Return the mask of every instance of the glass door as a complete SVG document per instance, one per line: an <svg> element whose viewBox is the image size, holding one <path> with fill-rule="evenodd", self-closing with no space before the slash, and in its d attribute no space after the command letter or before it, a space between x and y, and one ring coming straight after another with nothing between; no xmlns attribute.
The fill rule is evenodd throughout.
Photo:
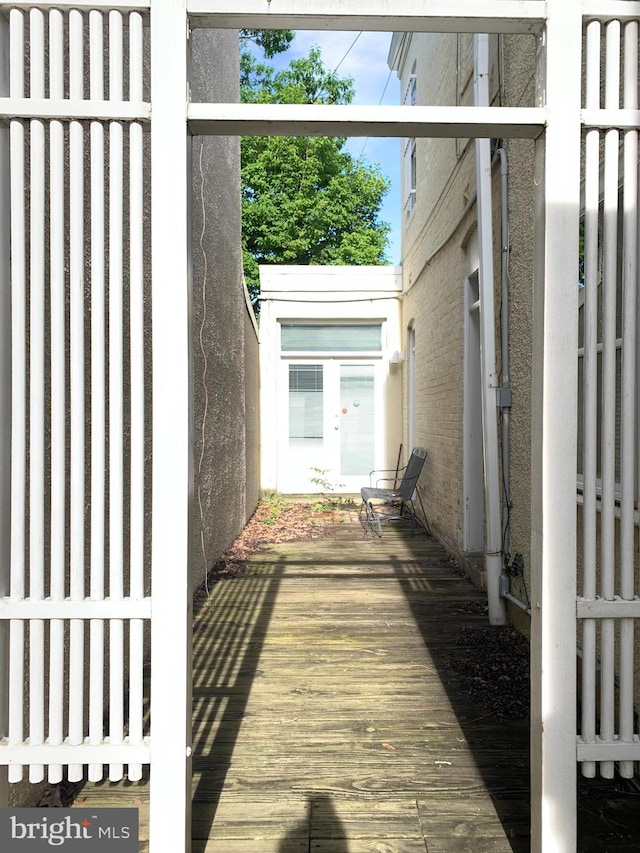
<svg viewBox="0 0 640 853"><path fill-rule="evenodd" d="M340 423L339 428L339 469L341 479L356 477L359 484L355 488L365 485L370 471L375 468L375 384L374 365L339 364Z"/></svg>
<svg viewBox="0 0 640 853"><path fill-rule="evenodd" d="M369 472L376 467L378 439L376 432L376 365L345 362L335 359L313 361L283 360L280 375L278 473L278 490L284 493L304 493L318 491L357 492L368 483ZM314 478L322 482L313 484Z"/></svg>

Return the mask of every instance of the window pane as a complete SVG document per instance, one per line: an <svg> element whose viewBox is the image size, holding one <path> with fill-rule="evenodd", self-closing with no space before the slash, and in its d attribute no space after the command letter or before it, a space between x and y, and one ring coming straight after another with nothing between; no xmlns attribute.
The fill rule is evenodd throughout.
<svg viewBox="0 0 640 853"><path fill-rule="evenodd" d="M381 324L281 324L281 346L283 351L338 351L343 352L360 351L381 351Z"/></svg>
<svg viewBox="0 0 640 853"><path fill-rule="evenodd" d="M347 476L361 475L364 479L375 466L374 391L374 365L351 366L342 364L340 379L341 416L340 421L341 453L341 474Z"/></svg>
<svg viewBox="0 0 640 853"><path fill-rule="evenodd" d="M323 441L323 365L289 365L289 437L291 446L314 446Z"/></svg>

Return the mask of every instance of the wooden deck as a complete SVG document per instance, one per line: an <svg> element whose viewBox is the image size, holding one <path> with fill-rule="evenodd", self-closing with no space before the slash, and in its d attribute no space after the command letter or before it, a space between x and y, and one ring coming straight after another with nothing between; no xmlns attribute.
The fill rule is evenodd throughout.
<svg viewBox="0 0 640 853"><path fill-rule="evenodd" d="M411 538L388 534L381 540L365 540L356 524L336 528L336 538L277 545L253 560L244 575L216 584L195 621L193 853L483 853L529 851L528 722L497 722L485 708L476 707L444 663L448 654L465 655L460 633L464 626L487 627L486 617L469 603L480 599L472 585L448 566L442 548L422 534ZM113 785L87 785L81 793L81 805L139 805L146 838L147 784ZM616 850L615 845L580 849Z"/></svg>
<svg viewBox="0 0 640 853"><path fill-rule="evenodd" d="M438 653L448 650L461 624L454 605L477 596L471 585L442 564L443 549L423 536L404 539L388 535L382 540L364 540L357 529L351 528L352 537L276 546L242 578L217 586L207 625L196 638L194 836L197 850L225 853L359 853L363 851L418 853L442 851L512 850L510 833L528 834L527 809L516 808L516 818L505 827L487 789L527 802L527 725L514 726L509 734L471 706L460 707L443 682ZM483 748L470 747L465 730L474 725L474 743L486 742Z"/></svg>

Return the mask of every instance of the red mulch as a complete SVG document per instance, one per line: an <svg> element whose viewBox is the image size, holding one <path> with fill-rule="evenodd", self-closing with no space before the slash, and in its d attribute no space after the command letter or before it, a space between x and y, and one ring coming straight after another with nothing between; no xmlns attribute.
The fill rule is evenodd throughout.
<svg viewBox="0 0 640 853"><path fill-rule="evenodd" d="M236 540L212 568L209 572L207 580L209 587L218 581L237 576L244 571L248 559L267 545L285 542L306 541L322 538L329 535L330 523L340 518L344 510L341 504L334 506L331 500L319 497L317 501L288 503L282 499L267 499L260 502L254 514ZM348 507L353 508L350 504L345 504L344 508Z"/></svg>

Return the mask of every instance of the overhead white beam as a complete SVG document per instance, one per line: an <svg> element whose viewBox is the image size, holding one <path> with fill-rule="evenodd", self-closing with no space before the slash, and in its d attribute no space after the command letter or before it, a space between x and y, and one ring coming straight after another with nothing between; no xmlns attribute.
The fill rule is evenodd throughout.
<svg viewBox="0 0 640 853"><path fill-rule="evenodd" d="M462 0L394 0L316 0L257 0L188 0L188 11L192 27L334 30L401 32L458 32L537 33L544 22L546 4L540 0Z"/></svg>
<svg viewBox="0 0 640 853"><path fill-rule="evenodd" d="M448 107L430 106L426 107L318 105L252 104L198 104L189 104L187 113L189 128L193 135L287 136L437 137L441 138L472 137L536 138L545 129L545 110L536 108Z"/></svg>
<svg viewBox="0 0 640 853"><path fill-rule="evenodd" d="M324 0L314 3L312 13L304 0L249 0L241 10L233 0L190 0L189 9L193 27L215 26L222 28L262 28L345 29L348 22L352 29L387 31L476 32L536 32L542 24L546 12L543 0L495 0L481 4L474 0L468 0L456 3L456 17L452 17L450 0L432 0L425 9L425 0L409 0L391 5L390 0L375 0L371 4L351 2L349 10L331 11L331 7L336 5L336 0ZM629 21L640 17L640 0L583 0L583 16L588 19ZM70 9L110 11L150 10L151 0L96 2L92 0L39 0L37 6L44 10L54 8L65 12ZM10 8L32 8L33 0L15 0L10 3L0 3L0 12L6 13ZM392 21L400 21L405 27L392 27ZM206 23L205 19L214 17L215 24ZM285 19L289 22L276 24L276 19ZM365 6L370 6L371 12L368 17Z"/></svg>

